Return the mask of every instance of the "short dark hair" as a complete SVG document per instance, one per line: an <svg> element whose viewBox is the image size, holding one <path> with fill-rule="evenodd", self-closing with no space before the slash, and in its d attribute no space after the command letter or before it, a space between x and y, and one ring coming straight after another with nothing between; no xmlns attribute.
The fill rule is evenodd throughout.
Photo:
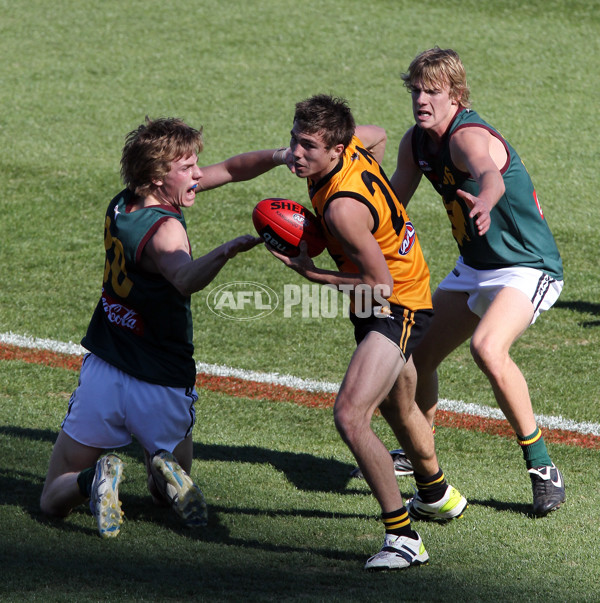
<svg viewBox="0 0 600 603"><path fill-rule="evenodd" d="M188 125L178 118L160 118L152 120L146 116L145 122L127 134L121 158L121 175L124 183L131 191L140 196L146 196L150 193L155 180L162 180L168 173L172 162L195 153L199 153L203 150L202 129L197 130Z"/></svg>
<svg viewBox="0 0 600 603"><path fill-rule="evenodd" d="M338 144L343 144L344 148L349 145L354 134L356 126L350 107L345 99L323 94L319 94L297 103L295 107L294 122L299 131L309 134L322 133L323 141L328 149Z"/></svg>

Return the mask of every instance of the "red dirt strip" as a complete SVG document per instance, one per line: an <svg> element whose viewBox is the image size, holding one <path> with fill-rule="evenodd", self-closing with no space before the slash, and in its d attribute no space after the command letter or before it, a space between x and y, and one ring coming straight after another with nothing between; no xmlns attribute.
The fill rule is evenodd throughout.
<svg viewBox="0 0 600 603"><path fill-rule="evenodd" d="M227 377L198 373L196 379L196 387L237 397L253 399L263 399L282 402L289 402L305 406L319 408L332 408L336 394L301 390L276 384L262 383L235 377ZM33 349L0 343L0 360L12 360L75 371L80 370L81 356L66 354L45 350ZM514 433L507 421L462 413L438 410L436 414L436 426L476 431L496 435L514 440ZM574 431L544 428L543 432L545 441L593 449L600 449L600 436L580 433Z"/></svg>

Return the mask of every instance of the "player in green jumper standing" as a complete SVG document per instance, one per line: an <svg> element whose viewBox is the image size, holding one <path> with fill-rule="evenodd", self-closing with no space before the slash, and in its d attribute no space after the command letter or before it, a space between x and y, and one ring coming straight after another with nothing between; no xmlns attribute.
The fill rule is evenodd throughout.
<svg viewBox="0 0 600 603"><path fill-rule="evenodd" d="M439 285L433 297L435 316L430 329L413 354L418 377L417 402L432 424L438 400L437 368L444 358L469 338L472 356L491 384L497 402L515 432L522 450L532 484L534 514L542 516L559 507L566 500L562 475L551 460L535 418L525 378L510 356L510 348L542 311L549 309L559 296L563 283L562 261L553 237L542 212L531 180L518 154L499 133L470 109L469 93L463 64L455 51L436 48L418 54L402 78L411 95L415 125L406 132L399 146L396 171L390 179L397 195L406 207L424 174L442 197L460 253L455 267ZM429 516L428 509L416 496L407 506L414 518Z"/></svg>
<svg viewBox="0 0 600 603"><path fill-rule="evenodd" d="M109 204L104 223L104 245L106 256L101 296L81 344L90 352L84 357L78 386L73 395L52 453L40 503L43 513L62 517L88 498L102 538L118 535L122 519L118 490L123 474L123 461L113 453L100 457L104 452L130 444L132 433L144 449L150 492L157 503L172 507L190 527L206 523L206 507L202 493L189 476L193 453L192 430L195 420L195 369L190 295L208 285L230 259L263 241L249 234L232 239L194 260L182 209L193 206L197 193L231 182L251 179L285 162L284 149L254 151L231 157L223 162L202 168L196 163L203 146L202 133L178 119L164 118L145 122L127 136L121 159L121 173L126 186Z"/></svg>

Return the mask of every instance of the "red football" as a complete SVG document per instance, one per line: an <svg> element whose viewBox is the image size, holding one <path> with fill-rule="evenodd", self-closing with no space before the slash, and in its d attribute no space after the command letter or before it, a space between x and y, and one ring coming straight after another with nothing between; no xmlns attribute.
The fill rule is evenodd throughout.
<svg viewBox="0 0 600 603"><path fill-rule="evenodd" d="M268 198L259 202L253 210L252 219L258 234L272 247L285 255L292 257L298 255L300 241L306 241L308 254L311 258L317 256L325 249L326 243L319 221L313 213L302 205L291 200L280 198Z"/></svg>

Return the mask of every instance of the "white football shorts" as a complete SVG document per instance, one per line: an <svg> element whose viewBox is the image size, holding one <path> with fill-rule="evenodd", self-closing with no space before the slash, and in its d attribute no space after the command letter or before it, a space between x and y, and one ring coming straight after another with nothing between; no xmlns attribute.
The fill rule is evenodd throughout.
<svg viewBox="0 0 600 603"><path fill-rule="evenodd" d="M542 271L533 268L518 266L489 270L478 270L466 265L460 256L454 268L441 282L438 287L444 291L463 292L468 294L468 306L471 311L481 318L488 308L500 290L506 287L512 287L524 293L530 300L535 308L531 324L535 322L540 313L551 308L558 298L562 290L564 281L558 281Z"/></svg>
<svg viewBox="0 0 600 603"><path fill-rule="evenodd" d="M62 427L66 434L80 443L88 446L105 449L123 447L132 442L132 434L150 454L162 448L170 452L191 433L195 422L195 403L198 397L194 388L177 388L152 384L135 378L88 352L83 360L78 386L72 395Z"/></svg>

